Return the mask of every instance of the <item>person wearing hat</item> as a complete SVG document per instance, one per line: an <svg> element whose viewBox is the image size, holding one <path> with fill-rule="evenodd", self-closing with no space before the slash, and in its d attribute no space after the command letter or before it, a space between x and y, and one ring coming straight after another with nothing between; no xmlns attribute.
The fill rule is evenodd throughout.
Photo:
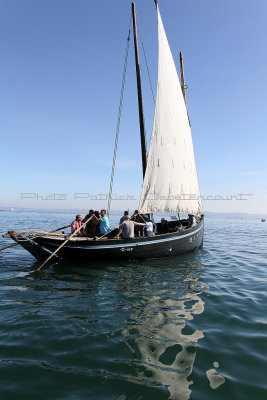
<svg viewBox="0 0 267 400"><path fill-rule="evenodd" d="M76 215L76 219L72 222L71 227L71 232L72 234L83 225L82 220L82 215L81 213ZM86 233L83 227L82 227L78 233L77 232L77 236L86 236Z"/></svg>

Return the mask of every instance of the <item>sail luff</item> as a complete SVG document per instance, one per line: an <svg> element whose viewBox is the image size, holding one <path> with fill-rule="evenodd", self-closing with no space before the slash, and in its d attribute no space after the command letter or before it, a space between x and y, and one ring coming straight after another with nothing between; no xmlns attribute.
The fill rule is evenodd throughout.
<svg viewBox="0 0 267 400"><path fill-rule="evenodd" d="M188 119L186 107L181 88L180 82L162 22L158 6L157 5L158 23L158 43L159 47L157 95L153 127L152 131L146 172L139 204L139 211L144 213L153 212L185 212L195 214L202 211L202 207L195 160L191 132Z"/></svg>

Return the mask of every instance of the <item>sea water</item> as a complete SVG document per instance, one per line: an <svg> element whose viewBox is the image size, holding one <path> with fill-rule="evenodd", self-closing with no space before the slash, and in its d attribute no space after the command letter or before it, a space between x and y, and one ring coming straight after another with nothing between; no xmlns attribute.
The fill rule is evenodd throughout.
<svg viewBox="0 0 267 400"><path fill-rule="evenodd" d="M19 246L0 252L0 400L82 400L86 399L143 400L155 399L196 400L267 400L266 362L267 352L267 277L266 266L267 224L259 221L206 219L204 248L191 254L166 259L126 262L87 263L82 261L76 263L49 264L39 273L30 273L39 265L32 256ZM0 212L2 234L9 229L19 230L34 229L48 230L69 224L74 216L70 214L15 212ZM9 240L0 238L0 247L10 244Z"/></svg>

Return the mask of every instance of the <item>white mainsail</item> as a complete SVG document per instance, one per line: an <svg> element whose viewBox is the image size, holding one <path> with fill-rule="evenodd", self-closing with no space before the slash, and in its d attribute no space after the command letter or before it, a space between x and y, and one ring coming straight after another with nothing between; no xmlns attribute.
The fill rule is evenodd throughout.
<svg viewBox="0 0 267 400"><path fill-rule="evenodd" d="M139 205L139 213L166 212L181 212L195 214L202 211L202 206L190 127L186 107L181 88L180 82L164 28L158 6L157 5L158 23L158 44L159 48L158 63L158 75L157 94L154 120L148 157L147 162L147 167L144 179Z"/></svg>

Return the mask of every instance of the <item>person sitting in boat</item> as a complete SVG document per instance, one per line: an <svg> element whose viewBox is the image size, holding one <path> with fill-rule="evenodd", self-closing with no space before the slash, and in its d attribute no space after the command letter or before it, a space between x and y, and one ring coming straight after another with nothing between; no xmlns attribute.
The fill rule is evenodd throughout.
<svg viewBox="0 0 267 400"><path fill-rule="evenodd" d="M96 210L94 213L94 217L95 215L94 219L96 226L95 232L95 236L101 236L99 221L100 219L100 215L99 211Z"/></svg>
<svg viewBox="0 0 267 400"><path fill-rule="evenodd" d="M146 221L146 225L144 229L145 236L153 236L155 235L154 231L155 229L154 225L151 219L147 218L145 219Z"/></svg>
<svg viewBox="0 0 267 400"><path fill-rule="evenodd" d="M126 220L128 215L129 215L128 211L124 211L124 216L120 218L120 220L119 224L121 225L123 221L124 222Z"/></svg>
<svg viewBox="0 0 267 400"><path fill-rule="evenodd" d="M164 218L161 219L161 224L159 224L158 231L159 234L164 234L169 233L169 230L168 221Z"/></svg>
<svg viewBox="0 0 267 400"><path fill-rule="evenodd" d="M135 226L144 226L147 224L145 223L139 223L131 220L131 217L128 215L126 220L122 222L122 223L119 228L121 229L119 231L115 238L118 238L122 233L122 238L125 239L130 239L134 238L134 230Z"/></svg>
<svg viewBox="0 0 267 400"><path fill-rule="evenodd" d="M104 209L102 209L100 218L96 218L98 217L95 215L95 219L98 221L99 221L100 234L103 235L107 234L110 230L108 217L106 215L106 210Z"/></svg>
<svg viewBox="0 0 267 400"><path fill-rule="evenodd" d="M85 230L87 234L87 236L91 237L95 236L96 228L96 226L100 223L95 219L94 214L94 210L91 209L82 221L83 223L85 222L90 218L91 218L90 221L88 221L86 225Z"/></svg>
<svg viewBox="0 0 267 400"><path fill-rule="evenodd" d="M197 224L195 216L192 214L188 214L187 226L186 229L192 228L196 226Z"/></svg>
<svg viewBox="0 0 267 400"><path fill-rule="evenodd" d="M78 214L77 216L76 214L76 219L72 222L71 227L71 232L72 234L83 225L82 220L82 214ZM82 227L78 233L77 232L77 236L86 236L86 232L83 227Z"/></svg>
<svg viewBox="0 0 267 400"><path fill-rule="evenodd" d="M146 222L145 221L144 217L140 214L139 214L138 210L135 210L133 216L131 218L133 222L142 223ZM135 236L143 235L143 229L144 229L142 225L140 227L138 224L134 226L134 232Z"/></svg>

